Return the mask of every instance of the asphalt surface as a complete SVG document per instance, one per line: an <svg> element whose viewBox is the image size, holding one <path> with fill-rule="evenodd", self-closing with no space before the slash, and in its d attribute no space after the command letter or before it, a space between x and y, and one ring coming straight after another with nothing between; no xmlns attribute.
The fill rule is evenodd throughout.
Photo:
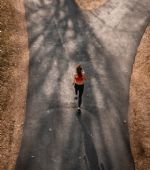
<svg viewBox="0 0 150 170"><path fill-rule="evenodd" d="M109 0L104 6L92 11L83 11L71 0L25 0L26 15L27 19L29 40L30 59L29 70L29 81L26 114L22 143L15 170L134 170L134 165L131 153L129 139L127 121L129 90L129 84L132 67L137 48L150 18L150 0ZM76 103L74 100L74 90L72 84L72 77L77 63L82 65L87 75L88 79L85 84L85 89L83 97L82 111L80 116L76 111Z"/></svg>

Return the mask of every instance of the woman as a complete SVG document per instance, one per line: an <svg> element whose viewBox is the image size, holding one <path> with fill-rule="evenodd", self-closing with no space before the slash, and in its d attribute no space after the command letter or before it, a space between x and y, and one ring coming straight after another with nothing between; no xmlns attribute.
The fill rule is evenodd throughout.
<svg viewBox="0 0 150 170"><path fill-rule="evenodd" d="M75 99L78 99L78 110L80 110L80 107L82 103L82 96L84 89L84 83L86 79L85 73L84 72L81 66L82 65L77 65L76 70L76 74L75 74L73 79L73 83L75 90L75 96L76 94ZM78 98L77 96L78 94Z"/></svg>

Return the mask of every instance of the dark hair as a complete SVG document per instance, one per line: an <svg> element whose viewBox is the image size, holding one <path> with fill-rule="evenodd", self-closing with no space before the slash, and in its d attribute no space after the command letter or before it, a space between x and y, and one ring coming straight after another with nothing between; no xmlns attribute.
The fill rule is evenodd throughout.
<svg viewBox="0 0 150 170"><path fill-rule="evenodd" d="M78 73L78 76L82 76L82 68L80 64L78 66L77 64L76 71L77 75Z"/></svg>

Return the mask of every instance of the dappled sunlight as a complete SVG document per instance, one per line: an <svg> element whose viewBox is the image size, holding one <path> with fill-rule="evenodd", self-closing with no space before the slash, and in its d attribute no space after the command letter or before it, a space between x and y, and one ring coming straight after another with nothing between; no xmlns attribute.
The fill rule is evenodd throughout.
<svg viewBox="0 0 150 170"><path fill-rule="evenodd" d="M65 103L69 105L69 104L73 103L70 101L73 101L74 97L74 86L72 85L73 81L73 76L75 72L74 68L73 67L74 64L72 63L70 63L67 70L62 78L60 89L60 100L63 101L63 102L65 106Z"/></svg>
<svg viewBox="0 0 150 170"><path fill-rule="evenodd" d="M97 79L91 78L92 92L94 95L94 96L96 103L96 107L100 109L100 108L104 108L105 102L104 104L103 94L101 90L100 92L99 86L96 80Z"/></svg>
<svg viewBox="0 0 150 170"><path fill-rule="evenodd" d="M54 61L55 64L53 64L51 69L47 75L45 80L41 89L42 89L43 94L48 98L50 97L53 92L53 90L54 90L56 86L56 82L58 82L59 74L59 69L58 71L57 66L54 65L57 64L57 61ZM59 91L59 88L58 89Z"/></svg>
<svg viewBox="0 0 150 170"><path fill-rule="evenodd" d="M36 41L34 41L31 47L32 49L33 47L33 49L32 53L35 54L36 54L36 52L39 51L39 53L38 52L37 55L41 56L39 54L40 53L42 46L42 45L44 41L44 35L40 34L42 35L39 35ZM36 33L36 30L35 31ZM33 56L34 56L34 55L33 54Z"/></svg>

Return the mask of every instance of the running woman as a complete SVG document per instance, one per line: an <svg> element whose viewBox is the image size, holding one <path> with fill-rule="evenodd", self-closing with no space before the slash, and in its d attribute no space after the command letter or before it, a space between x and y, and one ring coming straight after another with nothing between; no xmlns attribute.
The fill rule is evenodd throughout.
<svg viewBox="0 0 150 170"><path fill-rule="evenodd" d="M76 74L75 74L73 79L73 83L75 90L75 99L78 99L78 110L80 110L80 107L82 103L82 96L84 89L84 83L86 79L85 73L84 72L81 66L82 65L77 65L76 70Z"/></svg>

